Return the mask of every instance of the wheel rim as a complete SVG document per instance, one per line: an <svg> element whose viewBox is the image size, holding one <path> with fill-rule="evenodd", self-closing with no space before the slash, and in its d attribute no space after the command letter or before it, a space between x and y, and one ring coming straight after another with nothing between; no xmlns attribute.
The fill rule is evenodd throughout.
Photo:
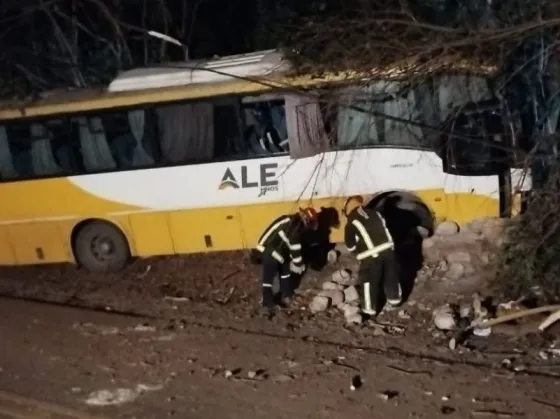
<svg viewBox="0 0 560 419"><path fill-rule="evenodd" d="M91 253L97 261L107 263L114 259L116 247L114 241L110 238L106 236L96 236L91 239L90 245L90 249Z"/></svg>

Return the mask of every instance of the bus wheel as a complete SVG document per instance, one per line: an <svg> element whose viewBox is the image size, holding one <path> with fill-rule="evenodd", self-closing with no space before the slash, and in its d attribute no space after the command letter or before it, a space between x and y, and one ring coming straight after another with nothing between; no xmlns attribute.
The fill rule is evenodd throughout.
<svg viewBox="0 0 560 419"><path fill-rule="evenodd" d="M91 272L114 272L122 270L128 262L130 257L130 250L126 239L119 229L108 223L100 221L93 221L80 228L75 237L74 244L74 249L76 260L80 266Z"/></svg>

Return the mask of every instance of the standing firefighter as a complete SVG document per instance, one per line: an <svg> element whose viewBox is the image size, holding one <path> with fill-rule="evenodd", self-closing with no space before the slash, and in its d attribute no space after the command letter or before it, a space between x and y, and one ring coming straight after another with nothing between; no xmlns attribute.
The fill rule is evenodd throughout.
<svg viewBox="0 0 560 419"><path fill-rule="evenodd" d="M275 276L279 275L280 290L282 298L281 303L285 306L289 305L293 292L293 288L291 280L291 273L302 274L305 269L302 253L302 246L301 239L304 232L308 230L313 230L317 228L318 213L312 208L299 209L297 214L282 216L273 221L266 229L258 240L256 250L262 254L262 304L266 314L270 316L274 307L273 292L272 286Z"/></svg>
<svg viewBox="0 0 560 419"><path fill-rule="evenodd" d="M363 207L363 197L356 196L347 199L343 211L348 220L345 229L345 243L349 251L355 254L357 259L360 263L358 278L360 285L359 291L362 310L364 314L375 316L378 312L380 291L384 290L387 302L394 306L401 304L402 294L394 251L394 242L383 217L376 210Z"/></svg>

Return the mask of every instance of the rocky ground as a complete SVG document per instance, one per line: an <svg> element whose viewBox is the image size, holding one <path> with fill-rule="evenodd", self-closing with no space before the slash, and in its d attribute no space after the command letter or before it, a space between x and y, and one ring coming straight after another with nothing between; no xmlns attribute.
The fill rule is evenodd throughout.
<svg viewBox="0 0 560 419"><path fill-rule="evenodd" d="M356 265L347 254L321 272L309 272L299 289L296 307L268 320L257 315L260 289L257 266L251 265L243 253L164 258L137 261L122 274L99 277L68 266L4 269L0 273L1 317L0 335L5 343L0 359L0 389L69 405L109 417L157 418L172 415L183 418L234 417L338 417L342 414L355 416L432 417L445 414L454 417L558 417L560 406L557 400L560 371L560 343L555 326L545 334L536 333L535 321L492 327L490 333L477 333L451 350L449 342L473 315L473 293L485 296L490 263L501 238L501 221L480 219L460 231L451 223L441 224L433 238L401 244L399 251L411 291L407 304L382 314L376 323L361 321L345 310L354 305L349 283L339 287L341 268L356 272ZM312 303L320 293L324 304L319 308ZM482 309L487 318L497 315L490 310ZM514 305L501 305L506 311Z"/></svg>

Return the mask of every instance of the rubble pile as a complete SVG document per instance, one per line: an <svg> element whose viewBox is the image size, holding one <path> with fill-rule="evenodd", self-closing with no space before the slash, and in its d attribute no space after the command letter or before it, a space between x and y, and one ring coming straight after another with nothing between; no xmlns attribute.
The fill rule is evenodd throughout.
<svg viewBox="0 0 560 419"><path fill-rule="evenodd" d="M359 324L363 321L360 313L358 292L355 286L357 281L350 271L341 268L333 273L331 279L322 283L321 290L312 300L309 305L309 310L313 313L317 313L325 311L331 308L336 308L344 315L345 319L348 324Z"/></svg>
<svg viewBox="0 0 560 419"><path fill-rule="evenodd" d="M433 279L447 280L454 281L475 276L487 267L495 256L497 250L503 243L505 219L487 217L474 220L460 228L455 222L447 221L438 224L432 237L423 240L422 249L425 266L421 275Z"/></svg>

